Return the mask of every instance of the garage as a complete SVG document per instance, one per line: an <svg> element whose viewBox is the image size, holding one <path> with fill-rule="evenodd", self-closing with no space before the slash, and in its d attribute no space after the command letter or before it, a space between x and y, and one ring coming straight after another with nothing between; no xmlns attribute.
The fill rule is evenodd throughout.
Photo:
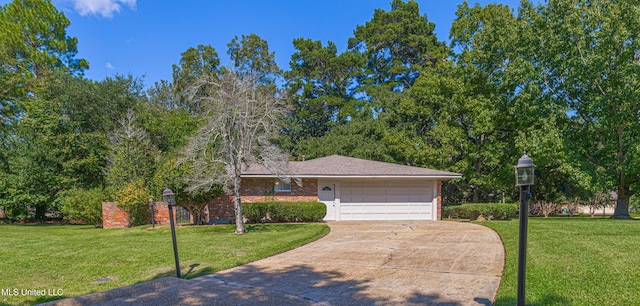
<svg viewBox="0 0 640 306"><path fill-rule="evenodd" d="M397 178L393 179L359 179L319 180L319 200L327 205L327 213L325 220L345 221L350 220L433 220L437 219L437 197L433 197L437 192L438 181L425 179L408 179Z"/></svg>
<svg viewBox="0 0 640 306"><path fill-rule="evenodd" d="M433 181L419 180L347 180L342 182L340 186L341 190L339 213L340 220L433 220Z"/></svg>

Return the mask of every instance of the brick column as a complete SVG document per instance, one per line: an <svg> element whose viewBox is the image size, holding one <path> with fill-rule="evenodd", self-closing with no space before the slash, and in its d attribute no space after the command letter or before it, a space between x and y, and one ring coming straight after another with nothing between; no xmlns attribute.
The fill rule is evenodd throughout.
<svg viewBox="0 0 640 306"><path fill-rule="evenodd" d="M156 223L163 224L168 224L170 223L168 206L166 203L162 202L155 202L155 209L154 218ZM173 209L174 221L176 220L176 208L174 205Z"/></svg>
<svg viewBox="0 0 640 306"><path fill-rule="evenodd" d="M128 215L125 211L121 209L113 202L102 202L102 220L103 228L107 229L110 228L125 228L129 227Z"/></svg>

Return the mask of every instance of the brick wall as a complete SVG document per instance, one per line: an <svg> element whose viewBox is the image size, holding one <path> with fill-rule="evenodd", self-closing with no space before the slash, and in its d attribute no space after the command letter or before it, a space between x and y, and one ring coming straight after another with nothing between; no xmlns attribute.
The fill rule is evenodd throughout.
<svg viewBox="0 0 640 306"><path fill-rule="evenodd" d="M235 218L234 197L227 195L222 195L212 199L208 205L209 213L209 223L230 223Z"/></svg>
<svg viewBox="0 0 640 306"><path fill-rule="evenodd" d="M127 219L128 215L125 211L118 207L116 203L112 202L102 202L102 220L103 228L128 228L130 225ZM170 224L169 217L168 205L162 202L155 202L154 220L156 224ZM176 211L174 207L173 213L176 218Z"/></svg>
<svg viewBox="0 0 640 306"><path fill-rule="evenodd" d="M274 192L273 188L275 179L271 179L243 178L241 188L241 199L243 203L274 201L318 201L317 186L317 179L302 179L300 187L296 182L292 180L290 192ZM235 218L234 196L225 195L213 199L209 205L210 221L217 224L219 219L221 222Z"/></svg>
<svg viewBox="0 0 640 306"><path fill-rule="evenodd" d="M116 203L112 202L102 202L102 220L103 228L124 228L129 227L129 223L127 219L128 215L125 211L119 208Z"/></svg>

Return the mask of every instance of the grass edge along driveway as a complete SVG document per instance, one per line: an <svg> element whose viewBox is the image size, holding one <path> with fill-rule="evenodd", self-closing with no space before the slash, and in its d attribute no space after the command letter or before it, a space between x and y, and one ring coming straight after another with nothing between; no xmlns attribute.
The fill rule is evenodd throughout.
<svg viewBox="0 0 640 306"><path fill-rule="evenodd" d="M0 281L0 303L13 305L38 303L112 289L167 276L175 276L175 266L170 229L146 226L124 229L96 229L91 226L73 225L0 225L0 270L2 274ZM283 252L318 239L330 232L327 224L269 224L265 225L247 225L248 233L240 235L234 234L234 226L186 226L177 228L176 233L180 259L181 272L185 278L192 278L212 273Z"/></svg>
<svg viewBox="0 0 640 306"><path fill-rule="evenodd" d="M528 228L527 262L526 271L526 305L636 305L640 304L640 240L640 220L616 220L608 218L530 218ZM506 252L506 262L501 285L497 295L495 305L515 305L517 288L517 262L519 221L515 220L478 222L497 231L503 241Z"/></svg>

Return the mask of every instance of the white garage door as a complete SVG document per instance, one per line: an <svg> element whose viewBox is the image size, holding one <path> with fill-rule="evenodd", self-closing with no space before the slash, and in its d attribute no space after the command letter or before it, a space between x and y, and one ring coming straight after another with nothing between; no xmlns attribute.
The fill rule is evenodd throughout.
<svg viewBox="0 0 640 306"><path fill-rule="evenodd" d="M433 181L421 180L350 180L341 182L340 191L340 206L339 210L340 220L433 220Z"/></svg>

